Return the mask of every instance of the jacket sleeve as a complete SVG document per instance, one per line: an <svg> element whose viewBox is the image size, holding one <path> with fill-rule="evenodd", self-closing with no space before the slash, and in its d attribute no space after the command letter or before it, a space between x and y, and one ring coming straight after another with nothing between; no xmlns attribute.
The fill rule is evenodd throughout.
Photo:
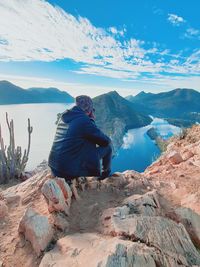
<svg viewBox="0 0 200 267"><path fill-rule="evenodd" d="M98 128L93 120L89 120L84 126L84 136L87 140L91 142L99 145L100 146L106 146L110 144L111 143L111 139L106 135Z"/></svg>

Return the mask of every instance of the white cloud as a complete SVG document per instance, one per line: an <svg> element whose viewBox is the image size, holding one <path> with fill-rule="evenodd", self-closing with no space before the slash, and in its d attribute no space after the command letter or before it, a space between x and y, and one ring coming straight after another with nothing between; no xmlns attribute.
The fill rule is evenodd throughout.
<svg viewBox="0 0 200 267"><path fill-rule="evenodd" d="M128 132L127 132L123 138L123 143L122 148L125 149L130 149L132 145L133 145L135 140L134 138L134 134L130 131Z"/></svg>
<svg viewBox="0 0 200 267"><path fill-rule="evenodd" d="M199 39L200 41L200 30L193 28L190 28L186 29L186 31L184 35L185 38L194 39Z"/></svg>
<svg viewBox="0 0 200 267"><path fill-rule="evenodd" d="M175 14L168 14L168 21L173 24L173 25L178 26L184 23L186 21L182 18L184 17L181 17Z"/></svg>
<svg viewBox="0 0 200 267"><path fill-rule="evenodd" d="M64 81L60 81L52 79L43 78L43 77L26 76L8 75L1 73L0 74L0 80L8 80L14 84L21 87L25 89L32 87L37 87L44 88L54 87L64 91L66 91L75 97L84 93L92 97L109 92L110 91L116 90L120 95L125 96L132 94L138 94L140 91L140 89L134 89L133 87L129 88L125 88L124 86L120 87L107 86L99 85L95 85L83 83L75 83Z"/></svg>
<svg viewBox="0 0 200 267"><path fill-rule="evenodd" d="M145 78L141 75L148 73L152 75L151 79L155 82L160 82L160 78L159 73L163 73L175 75L180 74L189 75L200 74L199 60L200 58L199 53L195 50L187 59L178 54L173 54L167 49L160 49L158 44L154 43L150 44L143 41L132 38L128 40L124 37L126 30L124 26L120 30L115 27L111 27L107 29L94 27L88 19L81 17L75 17L58 7L55 7L43 0L11 0L0 2L0 61L53 61L67 58L82 64L80 68L75 72L83 74L90 74L124 80L146 82ZM172 24L180 24L186 21L184 19L174 14L169 14L169 19ZM195 31L190 30L190 34L195 34ZM150 57L157 56L153 59Z"/></svg>
<svg viewBox="0 0 200 267"><path fill-rule="evenodd" d="M111 33L116 34L118 33L118 30L114 27L110 27L109 30Z"/></svg>

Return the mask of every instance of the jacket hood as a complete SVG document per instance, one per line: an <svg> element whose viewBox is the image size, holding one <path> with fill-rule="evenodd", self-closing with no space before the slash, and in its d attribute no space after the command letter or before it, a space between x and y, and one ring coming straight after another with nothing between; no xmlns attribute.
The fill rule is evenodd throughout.
<svg viewBox="0 0 200 267"><path fill-rule="evenodd" d="M66 123L68 123L73 120L80 117L87 117L87 116L82 109L76 106L75 105L72 109L68 110L67 110L63 113L61 119L62 117L62 120Z"/></svg>

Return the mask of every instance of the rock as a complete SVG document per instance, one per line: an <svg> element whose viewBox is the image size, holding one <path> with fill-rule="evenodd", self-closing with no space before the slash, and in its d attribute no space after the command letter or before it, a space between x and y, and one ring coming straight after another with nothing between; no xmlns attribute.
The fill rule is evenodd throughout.
<svg viewBox="0 0 200 267"><path fill-rule="evenodd" d="M125 178L129 181L131 180L129 179L137 179L137 180L142 178L141 172L140 174L139 172L132 170L126 170L128 171L124 171L123 174Z"/></svg>
<svg viewBox="0 0 200 267"><path fill-rule="evenodd" d="M182 267L195 266L192 264L188 265L184 257L178 254L170 253L169 254L159 250L156 246L148 246L142 243L136 242L132 242L128 240L121 240L116 237L112 238L108 238L94 234L84 233L86 234L76 234L67 236L59 240L58 241L54 249L45 254L39 266L40 267L52 266L57 267L65 266L88 267L155 267L159 266L168 267Z"/></svg>
<svg viewBox="0 0 200 267"><path fill-rule="evenodd" d="M123 207L119 207L115 208L114 215L115 216L119 217L123 219L124 218L129 214L130 210L131 209L127 206L121 206Z"/></svg>
<svg viewBox="0 0 200 267"><path fill-rule="evenodd" d="M48 205L48 209L50 213L55 211L59 211L63 212L67 215L69 215L69 210L71 201L71 197L72 195L71 190L67 184L64 179L60 178L55 178L57 179L50 179L45 182L42 187L41 190L46 200Z"/></svg>
<svg viewBox="0 0 200 267"><path fill-rule="evenodd" d="M177 151L173 151L169 153L167 157L170 161L172 164L178 164L182 162L183 162L183 158L181 157L180 153L176 152Z"/></svg>
<svg viewBox="0 0 200 267"><path fill-rule="evenodd" d="M0 219L4 219L8 213L8 208L5 202L0 200Z"/></svg>
<svg viewBox="0 0 200 267"><path fill-rule="evenodd" d="M88 189L94 190L98 189L100 184L99 185L99 181L95 180L97 181L91 180L93 181L88 181L88 185L87 183Z"/></svg>
<svg viewBox="0 0 200 267"><path fill-rule="evenodd" d="M16 193L11 192L7 192L3 194L5 201L6 199L7 204L13 204L18 205L20 201L21 198L19 194L18 196Z"/></svg>
<svg viewBox="0 0 200 267"><path fill-rule="evenodd" d="M177 216L179 221L181 221L181 223L183 223L187 230L190 235L191 238L195 244L199 247L200 247L200 215L199 215L192 210L188 208L181 207L177 209L176 208L175 212Z"/></svg>
<svg viewBox="0 0 200 267"><path fill-rule="evenodd" d="M25 238L31 243L33 248L37 255L40 255L41 252L44 251L53 238L53 230L51 226L48 221L48 218L39 214L32 209L33 208L28 208L22 218L19 224L18 232L24 234Z"/></svg>
<svg viewBox="0 0 200 267"><path fill-rule="evenodd" d="M178 224L166 218L158 216L143 216L129 215L123 220L118 217L112 217L110 221L110 229L108 230L112 235L117 236L122 236L130 238L133 241L139 241L149 246L154 247L166 255L173 255L176 265L170 265L174 267L180 263L185 266L200 265L200 255L194 246L187 232L182 224Z"/></svg>
<svg viewBox="0 0 200 267"><path fill-rule="evenodd" d="M75 234L73 235L64 237L58 241L56 247L51 251L45 254L41 262L39 267L53 266L56 267L64 266L89 267L156 267L157 265L154 258L158 258L155 248L149 248L142 244L134 243L130 241L119 240L118 238L107 239L99 236L95 234Z"/></svg>
<svg viewBox="0 0 200 267"><path fill-rule="evenodd" d="M72 192L69 185L66 182L64 178L60 178L56 177L54 180L56 181L62 191L63 195L64 195L65 201L68 205L69 207L71 204L71 202Z"/></svg>
<svg viewBox="0 0 200 267"><path fill-rule="evenodd" d="M158 199L158 195L155 189L143 195L133 195L125 199L123 202L125 204L130 208L130 213L141 214L145 215L146 216L151 216L156 215L159 213L160 205Z"/></svg>
<svg viewBox="0 0 200 267"><path fill-rule="evenodd" d="M56 227L57 228L62 231L65 232L67 232L69 228L69 225L68 218L65 214L56 212L52 214L54 220L54 224Z"/></svg>
<svg viewBox="0 0 200 267"><path fill-rule="evenodd" d="M105 182L109 183L114 187L119 188L127 184L127 182L126 178L122 175L120 176L116 176L118 177L114 176L110 177L106 179L105 178Z"/></svg>
<svg viewBox="0 0 200 267"><path fill-rule="evenodd" d="M186 151L183 156L183 160L187 160L194 156L194 153L193 152L189 150L190 151Z"/></svg>

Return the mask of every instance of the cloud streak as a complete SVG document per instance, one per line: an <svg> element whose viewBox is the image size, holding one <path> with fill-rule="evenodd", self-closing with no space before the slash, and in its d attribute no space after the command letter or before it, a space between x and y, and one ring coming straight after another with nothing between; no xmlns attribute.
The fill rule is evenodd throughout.
<svg viewBox="0 0 200 267"><path fill-rule="evenodd" d="M57 60L70 59L80 64L80 68L74 72L81 74L88 74L107 77L124 80L128 79L133 81L137 79L145 80L145 75L151 74L153 78L158 78L168 75L200 75L200 69L199 63L200 55L200 51L194 51L187 59L180 55L173 54L167 49L163 50L159 48L159 45L151 44L150 45L143 41L132 38L127 40L124 36L126 33L126 28L118 29L113 26L107 29L99 28L95 27L87 18L80 17L75 17L56 6L56 7L43 0L8 0L0 3L0 61L44 61L48 62ZM168 20L174 25L179 25L185 22L183 18L173 14L169 14ZM196 35L195 30L190 29L189 35Z"/></svg>
<svg viewBox="0 0 200 267"><path fill-rule="evenodd" d="M184 18L175 14L168 14L168 20L171 24L175 26L179 26L185 22L187 22L183 19Z"/></svg>

